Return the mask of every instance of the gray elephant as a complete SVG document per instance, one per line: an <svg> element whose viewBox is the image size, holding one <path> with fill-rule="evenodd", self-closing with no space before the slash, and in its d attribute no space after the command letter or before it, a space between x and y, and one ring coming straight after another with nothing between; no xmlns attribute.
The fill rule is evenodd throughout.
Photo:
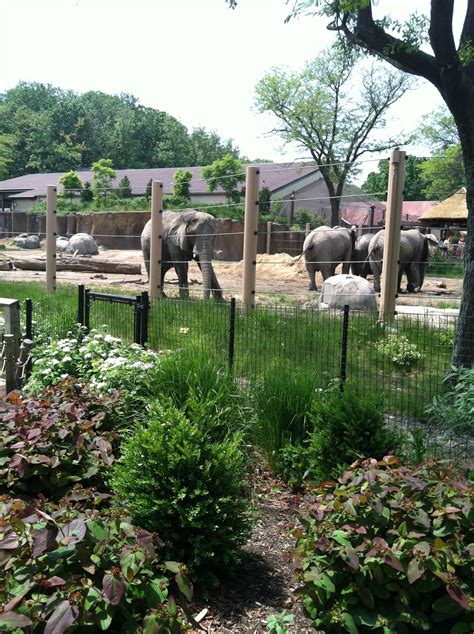
<svg viewBox="0 0 474 634"><path fill-rule="evenodd" d="M162 290L166 272L173 267L178 277L180 297L185 298L189 297L188 286L188 261L195 259L202 273L203 279L203 298L208 299L211 291L215 299L222 300L222 291L212 266L216 226L215 218L209 214L192 209L186 209L181 212L163 212L161 283ZM141 235L141 243L144 260L148 276L150 272L150 245L151 219L145 226Z"/></svg>
<svg viewBox="0 0 474 634"><path fill-rule="evenodd" d="M370 263L368 257L368 250L370 242L375 234L371 233L367 233L360 236L355 242L352 257L351 270L354 275L357 275L366 279L371 272Z"/></svg>
<svg viewBox="0 0 474 634"><path fill-rule="evenodd" d="M352 252L356 235L355 226L350 229L341 227L337 227L331 228L327 226L321 226L309 233L304 242L303 247L303 251L310 282L309 285L309 290L317 290L315 275L317 271L320 271L324 280L335 274L335 270L338 265L342 263L342 273L349 273L350 263L352 259Z"/></svg>
<svg viewBox="0 0 474 634"><path fill-rule="evenodd" d="M423 234L415 229L401 231L398 272L397 293L401 293L401 280L404 273L407 278L407 292L414 293L421 291L424 280L427 265L429 260L438 248L438 239L432 234ZM374 289L380 293L380 280L382 269L384 245L384 230L380 230L372 239L369 245L369 257L370 265L374 278Z"/></svg>

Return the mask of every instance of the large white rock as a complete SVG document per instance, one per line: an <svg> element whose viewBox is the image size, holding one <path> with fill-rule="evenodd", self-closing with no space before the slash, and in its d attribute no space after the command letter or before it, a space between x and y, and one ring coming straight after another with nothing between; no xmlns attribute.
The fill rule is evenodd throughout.
<svg viewBox="0 0 474 634"><path fill-rule="evenodd" d="M368 311L377 310L376 292L370 283L365 279L359 276L348 274L341 274L330 277L324 281L319 300L319 307L329 309L343 309L344 305L349 305L351 310Z"/></svg>
<svg viewBox="0 0 474 634"><path fill-rule="evenodd" d="M23 233L14 238L13 243L17 246L21 248L30 249L40 249L40 240L38 235L30 235Z"/></svg>
<svg viewBox="0 0 474 634"><path fill-rule="evenodd" d="M69 242L66 248L66 252L71 253L77 253L81 255L95 255L99 253L98 247L93 237L88 234L84 233L79 233L72 236L69 240Z"/></svg>

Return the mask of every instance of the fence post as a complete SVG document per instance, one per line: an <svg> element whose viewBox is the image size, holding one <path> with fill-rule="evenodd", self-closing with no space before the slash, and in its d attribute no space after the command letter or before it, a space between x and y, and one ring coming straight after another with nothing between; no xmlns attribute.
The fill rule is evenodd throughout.
<svg viewBox="0 0 474 634"><path fill-rule="evenodd" d="M7 394L15 389L15 368L14 335L10 334L4 334L4 359L3 359L5 379L5 388Z"/></svg>
<svg viewBox="0 0 474 634"><path fill-rule="evenodd" d="M306 238L309 234L311 230L310 227L310 223L306 223L305 226L305 236Z"/></svg>
<svg viewBox="0 0 474 634"><path fill-rule="evenodd" d="M90 290L85 288L84 316L84 326L86 329L88 333L90 329L90 301L91 303L90 294Z"/></svg>
<svg viewBox="0 0 474 634"><path fill-rule="evenodd" d="M81 284L78 287L78 304L77 319L77 323L84 327L84 313L85 305L84 307L85 290L85 286Z"/></svg>
<svg viewBox="0 0 474 634"><path fill-rule="evenodd" d="M401 220L405 171L405 151L393 150L390 157L387 199L387 209L381 282L381 292L379 318L382 320L393 319L395 315L395 304L398 282L398 270L400 243Z"/></svg>
<svg viewBox="0 0 474 634"><path fill-rule="evenodd" d="M46 231L46 273L47 291L53 294L56 290L56 249L57 227L57 187L48 184L47 189Z"/></svg>
<svg viewBox="0 0 474 634"><path fill-rule="evenodd" d="M141 307L142 305L141 314L141 338L140 345L145 346L147 342L148 338L148 330L149 314L150 308L149 295L147 291L143 291L141 294Z"/></svg>
<svg viewBox="0 0 474 634"><path fill-rule="evenodd" d="M18 358L16 362L15 375L15 383L16 387L21 387L23 381L29 376L31 367L30 355L30 351L33 343L31 339L25 338L21 343L19 354Z"/></svg>
<svg viewBox="0 0 474 634"><path fill-rule="evenodd" d="M235 320L236 302L234 297L232 297L230 303L230 314L229 337L229 369L231 370L233 369L234 359L235 331Z"/></svg>
<svg viewBox="0 0 474 634"><path fill-rule="evenodd" d="M347 358L348 336L349 310L349 305L345 304L343 311L342 338L341 345L341 366L340 377L341 379L339 388L341 393L344 391L345 382L347 377Z"/></svg>
<svg viewBox="0 0 474 634"><path fill-rule="evenodd" d="M271 240L272 222L268 221L266 227L267 225L266 244L266 254L269 255L271 254Z"/></svg>
<svg viewBox="0 0 474 634"><path fill-rule="evenodd" d="M149 272L149 292L151 300L160 298L163 290L161 280L162 256L162 244L163 202L163 183L160 181L152 181L151 209L150 253Z"/></svg>
<svg viewBox="0 0 474 634"><path fill-rule="evenodd" d="M31 299L27 298L25 301L25 338L29 340L33 340L33 326L32 322L33 312L33 304Z"/></svg>
<svg viewBox="0 0 474 634"><path fill-rule="evenodd" d="M141 316L142 310L141 299L141 295L136 295L134 305L134 343L140 344L142 336L141 335L142 318Z"/></svg>
<svg viewBox="0 0 474 634"><path fill-rule="evenodd" d="M243 270L242 291L242 299L244 312L250 306L254 306L255 300L256 266L258 222L259 190L259 169L254 166L247 166L246 171L245 215L244 226Z"/></svg>

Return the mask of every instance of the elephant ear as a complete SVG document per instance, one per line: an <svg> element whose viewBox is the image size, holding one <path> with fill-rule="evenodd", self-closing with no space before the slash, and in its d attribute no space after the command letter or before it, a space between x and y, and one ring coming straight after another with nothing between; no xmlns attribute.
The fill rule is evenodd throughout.
<svg viewBox="0 0 474 634"><path fill-rule="evenodd" d="M184 214L186 213L184 212L178 213L171 223L167 232L167 236L171 243L175 245L184 251L188 251L189 247L189 240L187 235L188 227L187 219Z"/></svg>
<svg viewBox="0 0 474 634"><path fill-rule="evenodd" d="M430 257L434 257L432 256L437 252L439 247L439 243L438 240L434 234L426 234L425 239L426 237L426 242L428 249L428 253Z"/></svg>

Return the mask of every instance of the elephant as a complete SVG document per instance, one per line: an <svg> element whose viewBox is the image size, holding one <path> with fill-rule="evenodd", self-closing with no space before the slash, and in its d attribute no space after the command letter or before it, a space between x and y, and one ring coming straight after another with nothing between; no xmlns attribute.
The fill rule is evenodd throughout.
<svg viewBox="0 0 474 634"><path fill-rule="evenodd" d="M185 299L189 296L188 285L188 261L195 259L202 273L203 279L203 298L208 299L211 292L216 300L222 300L222 291L211 263L213 255L216 227L215 218L209 214L192 209L186 209L180 212L163 212L161 282L162 291L166 272L173 267L178 275L180 298ZM148 276L150 275L150 246L151 220L149 220L142 231L141 238L141 244L144 261Z"/></svg>
<svg viewBox="0 0 474 634"><path fill-rule="evenodd" d="M66 247L65 250L68 253L76 253L80 255L97 255L99 252L97 244L92 236L86 233L77 233L70 238Z"/></svg>
<svg viewBox="0 0 474 634"><path fill-rule="evenodd" d="M335 269L342 262L342 273L349 273L350 263L352 259L352 252L356 235L355 227L351 228L320 226L309 233L304 242L303 247L303 251L310 282L309 285L309 291L317 290L315 278L316 271L321 271L324 280L335 274Z"/></svg>
<svg viewBox="0 0 474 634"><path fill-rule="evenodd" d="M351 270L354 275L357 275L366 279L371 272L370 263L368 259L368 253L369 243L375 234L371 233L360 235L355 242L352 257Z"/></svg>
<svg viewBox="0 0 474 634"><path fill-rule="evenodd" d="M429 260L438 248L438 239L432 234L422 234L418 229L401 230L398 271L397 292L401 293L401 278L405 272L407 279L407 292L414 293L421 291L427 266ZM384 245L384 230L380 230L370 241L368 252L371 270L374 276L374 287L376 292L380 292L380 278L382 270L382 265Z"/></svg>

